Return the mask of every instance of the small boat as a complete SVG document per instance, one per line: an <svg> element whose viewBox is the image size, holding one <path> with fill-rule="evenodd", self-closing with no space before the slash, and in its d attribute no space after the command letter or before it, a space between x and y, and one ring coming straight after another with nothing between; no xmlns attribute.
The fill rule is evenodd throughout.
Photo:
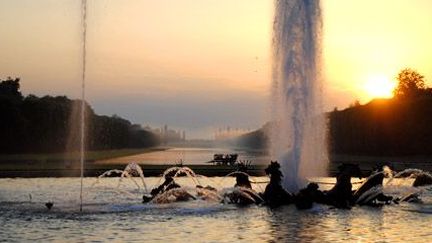
<svg viewBox="0 0 432 243"><path fill-rule="evenodd" d="M214 159L206 163L212 163L216 165L235 165L237 161L238 155L239 154L214 154Z"/></svg>

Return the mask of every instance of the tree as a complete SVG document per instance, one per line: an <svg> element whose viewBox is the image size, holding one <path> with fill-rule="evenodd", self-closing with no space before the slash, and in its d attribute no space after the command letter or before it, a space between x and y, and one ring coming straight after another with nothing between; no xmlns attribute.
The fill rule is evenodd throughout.
<svg viewBox="0 0 432 243"><path fill-rule="evenodd" d="M17 78L13 79L10 77L9 77L5 80L0 80L0 95L5 96L16 96L21 98L22 96L20 90L19 92L20 86L19 81L20 83L20 78Z"/></svg>
<svg viewBox="0 0 432 243"><path fill-rule="evenodd" d="M19 147L23 137L25 124L25 120L22 115L21 111L22 97L20 90L19 78L11 79L13 78L9 77L5 80L0 80L0 137L1 135L0 144L0 152L3 150L14 152L16 151L15 149Z"/></svg>
<svg viewBox="0 0 432 243"><path fill-rule="evenodd" d="M79 124L81 100L72 100L64 96L50 96L38 97L34 95L28 95L24 97L20 91L20 78L13 79L9 77L5 80L0 80L0 154L17 153L37 153L74 151L78 149L80 140L79 134L80 122ZM159 142L155 134L142 130L140 126L134 126L131 122L116 115L109 117L96 115L88 103L86 103L86 121L87 126L86 131L88 135L86 149L92 150L105 149L136 148L156 146Z"/></svg>
<svg viewBox="0 0 432 243"><path fill-rule="evenodd" d="M412 69L408 68L406 68L399 72L399 73L397 77L398 82L399 82L397 87L395 88L393 92L396 98L410 98L417 97L426 91L425 81L424 80L424 76L423 76L416 71Z"/></svg>
<svg viewBox="0 0 432 243"><path fill-rule="evenodd" d="M349 108L351 108L361 106L360 102L357 98L356 100L352 102L349 106Z"/></svg>

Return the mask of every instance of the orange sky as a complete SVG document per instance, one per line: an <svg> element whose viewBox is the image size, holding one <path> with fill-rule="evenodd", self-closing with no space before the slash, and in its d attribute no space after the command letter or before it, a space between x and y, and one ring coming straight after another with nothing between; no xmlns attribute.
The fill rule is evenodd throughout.
<svg viewBox="0 0 432 243"><path fill-rule="evenodd" d="M265 120L271 77L271 40L273 1L268 0L123 0L89 0L88 13L88 98L97 113L108 114L116 113L138 123L157 125L167 123L189 131L198 138L220 126L226 125L243 128L258 128ZM402 67L413 67L426 76L426 80L432 80L432 30L430 26L432 22L432 1L424 0L399 1L391 0L323 0L324 22L323 48L325 84L325 107L329 110L336 106L343 108L356 99L365 102L391 88L391 80ZM0 54L0 77L15 76L22 77L22 89L26 93L78 96L80 85L80 0L2 0L0 4Z"/></svg>

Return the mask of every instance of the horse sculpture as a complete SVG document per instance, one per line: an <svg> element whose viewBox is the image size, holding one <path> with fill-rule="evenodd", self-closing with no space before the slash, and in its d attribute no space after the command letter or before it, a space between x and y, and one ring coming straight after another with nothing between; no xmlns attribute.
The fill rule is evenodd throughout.
<svg viewBox="0 0 432 243"><path fill-rule="evenodd" d="M309 209L313 207L313 203L318 203L324 204L328 203L326 197L322 191L318 190L319 188L318 184L316 183L309 183L306 188L302 189L295 195L294 202L297 208L300 209Z"/></svg>
<svg viewBox="0 0 432 243"><path fill-rule="evenodd" d="M240 205L260 204L264 201L259 194L252 189L251 183L249 179L249 175L247 173L247 165L244 163L239 163L237 172L230 173L236 177L236 183L233 190L225 194L224 197L229 199L229 202Z"/></svg>
<svg viewBox="0 0 432 243"><path fill-rule="evenodd" d="M351 179L353 177L357 177L361 178L362 174L360 169L358 165L350 164L343 164L338 167L339 172L336 178L336 183L334 187L328 191L324 192L325 196L325 203L334 206L338 208L350 208L353 203L353 199Z"/></svg>
<svg viewBox="0 0 432 243"><path fill-rule="evenodd" d="M155 188L150 192L151 196L143 195L143 204L151 201L157 203L168 203L176 201L187 201L191 199L197 199L189 193L178 184L175 182L173 177L169 174L165 175L165 180L162 184Z"/></svg>
<svg viewBox="0 0 432 243"><path fill-rule="evenodd" d="M293 196L282 187L281 183L283 175L280 170L280 164L276 161L271 161L269 165L265 170L265 173L270 176L270 182L266 187L264 193L261 195L264 200L265 204L271 207L277 207L283 205L291 204L293 201Z"/></svg>

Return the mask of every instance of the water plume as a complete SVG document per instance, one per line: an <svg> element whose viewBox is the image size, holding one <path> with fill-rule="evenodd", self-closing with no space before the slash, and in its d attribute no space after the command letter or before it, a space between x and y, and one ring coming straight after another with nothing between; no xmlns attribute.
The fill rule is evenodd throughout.
<svg viewBox="0 0 432 243"><path fill-rule="evenodd" d="M87 0L82 0L81 4L82 22L82 76L81 99L81 125L80 138L81 136L80 143L80 179L81 177L80 184L80 211L82 211L83 199L83 182L84 172L85 150L85 113L86 107L85 100L86 66L86 45L87 23Z"/></svg>
<svg viewBox="0 0 432 243"><path fill-rule="evenodd" d="M97 184L99 183L101 178L108 177L119 173L120 177L117 185L117 189L120 188L121 183L125 177L131 180L137 187L140 191L143 189L145 193L148 193L147 185L146 185L144 177L144 173L142 169L138 164L134 163L129 163L125 168L124 170L113 169L111 170L106 171L99 176L97 178L95 182L90 186L91 188ZM142 188L139 184L134 178L134 177L138 177L140 178L142 183Z"/></svg>
<svg viewBox="0 0 432 243"><path fill-rule="evenodd" d="M284 178L283 185L288 191L295 192L304 184L306 177L315 176L322 176L326 174L327 164L326 130L325 119L322 108L321 79L320 74L321 32L322 26L320 5L318 0L277 0L275 4L273 47L273 73L271 118L272 122L270 137L269 151L271 156L279 160Z"/></svg>
<svg viewBox="0 0 432 243"><path fill-rule="evenodd" d="M136 183L132 176L139 176L141 180L143 187L146 193L148 192L146 184L144 178L144 173L142 169L138 164L134 163L129 163L124 170L121 175L120 180L120 182L122 178L127 177L131 178L134 182L136 184L139 186L138 183Z"/></svg>
<svg viewBox="0 0 432 243"><path fill-rule="evenodd" d="M201 184L198 179L196 173L190 168L186 166L180 167L176 166L166 169L163 173L161 179L167 177L165 176L177 177L182 175L186 175L187 177L192 179L196 186L197 185L201 185Z"/></svg>

